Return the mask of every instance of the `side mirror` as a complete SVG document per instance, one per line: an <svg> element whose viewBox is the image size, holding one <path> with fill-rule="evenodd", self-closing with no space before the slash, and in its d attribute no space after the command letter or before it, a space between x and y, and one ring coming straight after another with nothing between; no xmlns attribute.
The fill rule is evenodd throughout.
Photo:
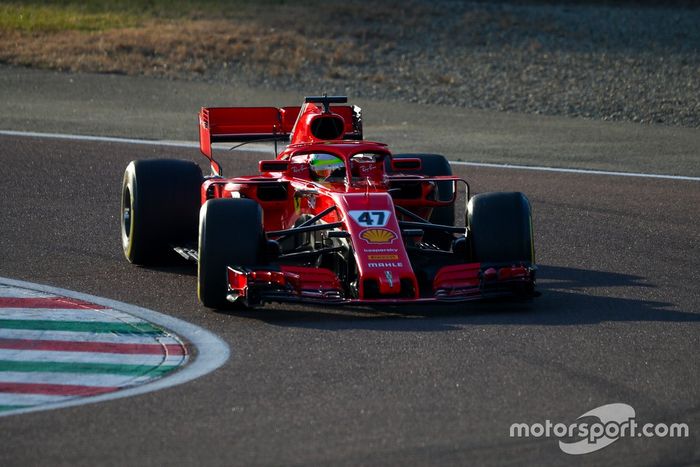
<svg viewBox="0 0 700 467"><path fill-rule="evenodd" d="M289 167L289 161L283 160L265 160L259 162L259 170L261 173L274 172L286 172Z"/></svg>
<svg viewBox="0 0 700 467"><path fill-rule="evenodd" d="M407 158L395 159L391 158L391 167L392 171L396 172L407 171L416 171L422 169L422 162L420 158Z"/></svg>

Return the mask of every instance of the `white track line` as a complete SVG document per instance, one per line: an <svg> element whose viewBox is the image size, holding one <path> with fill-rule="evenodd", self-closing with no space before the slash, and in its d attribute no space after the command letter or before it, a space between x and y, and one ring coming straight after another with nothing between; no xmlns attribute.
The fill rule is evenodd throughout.
<svg viewBox="0 0 700 467"><path fill-rule="evenodd" d="M33 339L42 340L71 341L77 341L84 340L86 336L85 332L43 330L21 329L12 329L0 328L0 339L22 339L29 340ZM96 343L113 343L136 344L162 344L160 345L173 344L178 345L179 341L171 337L146 334L135 334L127 335L123 334L101 333L90 333L89 341Z"/></svg>
<svg viewBox="0 0 700 467"><path fill-rule="evenodd" d="M599 175L616 176L633 177L676 180L695 181L700 181L700 177L671 175L623 172L597 170L589 169L562 168L539 166L528 166L505 164L479 163L474 162L450 161L450 165L469 166L505 169L525 170L549 172L570 173L580 174Z"/></svg>
<svg viewBox="0 0 700 467"><path fill-rule="evenodd" d="M155 146L199 149L199 143L187 141L159 140L136 139L130 138L80 135L56 133L47 133L0 130L0 135L8 136L55 139L98 142L107 142L123 144L148 145ZM250 143L245 145L242 151L272 154L272 150L270 146L258 143ZM231 146L219 143L214 143L214 147L224 148L228 148Z"/></svg>
<svg viewBox="0 0 700 467"><path fill-rule="evenodd" d="M5 286L0 285L0 298L55 298L55 295L48 294L29 290L23 289L19 289L11 287Z"/></svg>
<svg viewBox="0 0 700 467"><path fill-rule="evenodd" d="M101 305L110 308L123 311L155 324L173 332L180 337L186 340L197 349L196 356L189 364L169 375L146 384L102 395L68 400L47 406L39 406L0 413L0 417L24 413L61 408L105 401L146 393L182 384L205 375L220 367L228 360L230 353L228 345L218 337L206 330L197 326L167 315L133 305L64 289L47 286L0 277L0 284L10 286L30 289L45 293L54 294Z"/></svg>
<svg viewBox="0 0 700 467"><path fill-rule="evenodd" d="M85 363L113 364L134 365L146 365L150 366L165 365L177 365L182 364L185 359L184 355L144 354L119 354L99 352L50 351L36 350L26 350L0 349L0 361L25 362L60 362L72 363L76 362Z"/></svg>
<svg viewBox="0 0 700 467"><path fill-rule="evenodd" d="M618 176L644 178L691 181L700 181L700 177L675 175L608 171L589 169L563 168L540 166L532 166L459 161L448 161L453 165L518 170L524 170L593 175ZM81 141L111 142L116 143L185 148L199 148L199 144L195 142L181 141L135 139L127 138L50 133L29 132L6 130L0 130L0 135L21 137L48 138ZM249 152L270 153L270 146L252 143L245 145L243 151Z"/></svg>
<svg viewBox="0 0 700 467"><path fill-rule="evenodd" d="M42 404L49 404L64 403L73 399L77 396L44 395L40 394L3 393L0 393L0 405L27 405L32 406ZM28 410L26 409L21 409L19 410L13 410L13 413L17 413L21 410Z"/></svg>
<svg viewBox="0 0 700 467"><path fill-rule="evenodd" d="M140 376L116 374L90 374L63 372L32 372L4 371L0 373L3 383L11 383L65 385L79 384L80 386L101 387L109 387L118 388L138 384L142 384L152 379L151 375Z"/></svg>
<svg viewBox="0 0 700 467"><path fill-rule="evenodd" d="M26 132L22 131L0 130L0 135L21 137L44 138L69 140L80 141L105 142L109 142L125 144L132 144L176 147L185 148L199 148L199 144L194 142L178 141L155 140L135 139L117 137L95 136L54 133Z"/></svg>
<svg viewBox="0 0 700 467"><path fill-rule="evenodd" d="M120 323L147 324L145 321L137 317L115 310L74 309L46 308L2 308L0 311L0 319L38 320L45 321L65 321L88 322Z"/></svg>

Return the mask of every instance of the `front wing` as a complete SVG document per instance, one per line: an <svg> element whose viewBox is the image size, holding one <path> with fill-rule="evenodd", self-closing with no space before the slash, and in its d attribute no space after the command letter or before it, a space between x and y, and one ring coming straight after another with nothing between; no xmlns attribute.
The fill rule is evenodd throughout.
<svg viewBox="0 0 700 467"><path fill-rule="evenodd" d="M535 280L536 266L529 264L502 265L493 264L470 263L442 267L436 274L432 283L432 294L421 297L392 297L367 299L348 297L338 277L330 269L283 265L273 269L228 267L228 287L227 300L231 302L241 302L248 306L260 305L266 302L295 302L342 305L355 305L453 302L462 302L487 298L514 296L530 297L535 295Z"/></svg>

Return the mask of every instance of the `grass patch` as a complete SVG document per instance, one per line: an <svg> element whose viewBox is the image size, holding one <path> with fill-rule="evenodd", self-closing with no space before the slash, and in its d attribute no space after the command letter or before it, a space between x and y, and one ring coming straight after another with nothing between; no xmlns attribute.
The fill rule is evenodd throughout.
<svg viewBox="0 0 700 467"><path fill-rule="evenodd" d="M131 27L139 24L139 16L121 12L92 12L75 5L38 5L2 4L0 8L0 29L12 31L41 32L54 32L66 30L89 31L97 31L115 28Z"/></svg>
<svg viewBox="0 0 700 467"><path fill-rule="evenodd" d="M149 20L157 20L233 18L243 15L258 8L269 8L286 4L285 0L267 0L263 1L241 0L151 0L147 1L135 0L89 0L85 1L67 0L49 1L45 0L6 1L0 4L0 29L8 31L40 32L77 31L98 31L139 26Z"/></svg>

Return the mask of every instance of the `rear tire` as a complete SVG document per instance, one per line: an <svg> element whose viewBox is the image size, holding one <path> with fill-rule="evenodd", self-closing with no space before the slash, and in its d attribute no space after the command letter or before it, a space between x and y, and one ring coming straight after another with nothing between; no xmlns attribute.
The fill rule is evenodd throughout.
<svg viewBox="0 0 700 467"><path fill-rule="evenodd" d="M480 193L471 198L467 207L467 223L469 230L472 258L474 262L489 263L525 263L534 264L535 260L530 204L527 198L523 193L515 192L499 193Z"/></svg>
<svg viewBox="0 0 700 467"><path fill-rule="evenodd" d="M437 154L396 154L391 157L398 159L407 158L416 158L420 159L422 165L419 174L429 176L439 176L452 175L451 167L448 161L444 156ZM454 205L433 208L429 221L434 224L455 226L455 210ZM423 242L434 244L445 250L450 248L453 238L451 234L435 231L428 231L424 233ZM453 182L437 182L438 200L447 200L452 199L454 192L454 186Z"/></svg>
<svg viewBox="0 0 700 467"><path fill-rule="evenodd" d="M248 199L211 199L202 206L200 213L198 269L198 296L201 303L208 308L228 309L242 306L238 303L232 303L227 300L228 287L227 266L252 266L260 263L265 242L262 209L256 201Z"/></svg>
<svg viewBox="0 0 700 467"><path fill-rule="evenodd" d="M203 179L200 167L194 163L189 161L160 159L131 161L126 169L123 180L121 204L121 234L123 250L126 258L132 263L140 265L155 265L166 261L172 245L181 245L196 241L201 187Z"/></svg>

